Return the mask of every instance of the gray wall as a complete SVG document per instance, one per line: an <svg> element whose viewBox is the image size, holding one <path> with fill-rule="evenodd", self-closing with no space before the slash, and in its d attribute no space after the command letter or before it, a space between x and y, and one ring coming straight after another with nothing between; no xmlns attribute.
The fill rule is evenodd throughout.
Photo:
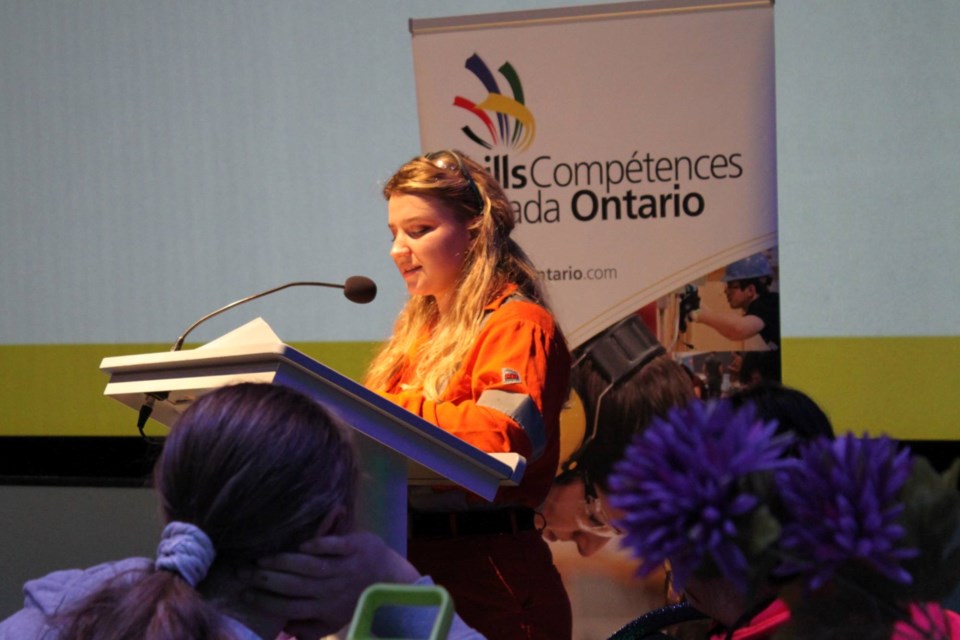
<svg viewBox="0 0 960 640"><path fill-rule="evenodd" d="M38 487L0 486L0 618L5 618L22 605L21 586L25 580L59 569L79 567L111 559L137 555L154 555L161 526L153 493L144 489L56 488Z"/></svg>

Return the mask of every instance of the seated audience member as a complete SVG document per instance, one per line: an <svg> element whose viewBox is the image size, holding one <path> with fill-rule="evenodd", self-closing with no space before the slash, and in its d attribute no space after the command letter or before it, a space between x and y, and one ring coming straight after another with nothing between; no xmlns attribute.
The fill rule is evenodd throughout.
<svg viewBox="0 0 960 640"><path fill-rule="evenodd" d="M752 404L756 410L758 417L766 421L776 421L776 433L790 433L794 441L785 454L796 455L799 445L821 437L834 439L833 427L827 415L816 402L803 392L775 381L764 380L751 385L739 388L728 397L735 408L739 408L746 404Z"/></svg>
<svg viewBox="0 0 960 640"><path fill-rule="evenodd" d="M619 532L610 522L619 515L607 502L607 480L615 462L621 458L632 438L643 430L653 417L665 415L672 408L686 403L694 397L693 387L687 371L665 354L665 350L637 316L629 316L580 348L571 376L573 399L582 401L582 411L566 411L561 428L561 469L540 511L544 521L543 536L550 541L573 541L582 557L594 554Z"/></svg>
<svg viewBox="0 0 960 640"><path fill-rule="evenodd" d="M834 432L830 420L820 406L804 393L775 381L759 381L749 386L736 389L729 397L729 401L736 410L748 404L756 409L757 417L765 421L775 421L776 427L775 432L789 434L793 441L784 449L784 455L797 456L798 447L819 437L834 439ZM707 621L687 622L673 630L674 634L685 640L700 640L712 625ZM673 591L673 584L668 584L668 602L675 602L686 598ZM743 603L738 600L731 606L736 611Z"/></svg>
<svg viewBox="0 0 960 640"><path fill-rule="evenodd" d="M323 407L297 392L275 385L239 384L218 389L196 400L170 432L155 468L154 480L165 524L155 559L133 558L102 564L85 570L59 571L25 584L25 607L0 624L0 638L13 640L184 639L271 640L283 631L314 640L348 624L361 591L374 582L431 583L375 536L353 531L352 520L356 470L354 456L346 431ZM257 564L264 557L302 550L321 551L340 573L327 572L322 608L317 593L305 615L285 617L251 604L251 587L264 586ZM390 636L430 632L434 611L396 607L381 622ZM450 638L483 639L455 618Z"/></svg>
<svg viewBox="0 0 960 640"><path fill-rule="evenodd" d="M795 436L760 415L751 401L737 409L731 401L691 404L655 421L632 444L609 478L610 502L624 515L614 523L625 532L624 542L643 562L641 574L666 561L671 563L675 584L692 605L717 622L711 639L817 638L960 639L960 616L935 605L960 582L960 550L954 541L960 524L960 496L950 475L939 476L928 463L886 437L817 437L790 453Z"/></svg>

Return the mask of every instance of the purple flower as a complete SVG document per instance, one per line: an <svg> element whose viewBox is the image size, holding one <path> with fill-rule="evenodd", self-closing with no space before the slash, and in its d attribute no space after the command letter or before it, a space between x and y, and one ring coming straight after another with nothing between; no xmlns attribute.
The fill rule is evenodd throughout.
<svg viewBox="0 0 960 640"><path fill-rule="evenodd" d="M666 419L657 419L633 441L609 479L611 493L610 504L626 512L618 524L626 533L623 544L644 560L640 575L648 574L669 558L677 588L682 589L690 576L699 569L713 567L740 588L745 589L750 569L744 527L761 502L760 497L745 489L747 476L758 472L771 471L790 465L780 457L792 439L789 435L775 435L776 423L759 420L752 405L746 405L737 412L727 400L709 403L694 403L684 408L672 410Z"/></svg>
<svg viewBox="0 0 960 640"><path fill-rule="evenodd" d="M888 438L857 437L849 434L834 441L818 440L803 448L799 466L777 473L777 482L786 515L780 545L781 552L788 558L776 572L785 575L798 573L805 577L809 588L816 590L832 579L839 569L848 563L864 564L895 582L908 585L912 578L900 565L901 560L916 557L917 550L900 547L897 542L904 536L904 529L897 521L904 508L899 495L911 471L909 450L898 451L895 443Z"/></svg>

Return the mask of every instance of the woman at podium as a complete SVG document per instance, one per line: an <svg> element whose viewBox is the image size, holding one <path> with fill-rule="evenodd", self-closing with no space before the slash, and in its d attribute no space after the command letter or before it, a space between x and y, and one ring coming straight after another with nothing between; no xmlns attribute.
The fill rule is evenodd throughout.
<svg viewBox="0 0 960 640"><path fill-rule="evenodd" d="M570 360L566 342L547 304L536 268L510 234L514 224L512 207L502 188L483 167L457 151L445 150L412 158L391 177L382 191L388 202L388 224L393 240L390 253L411 296L395 322L394 333L371 364L364 383L396 403L486 452L517 452L529 463L520 486L501 488L492 504L459 488L412 488L410 498L408 557L415 567L448 589L465 621L491 638L570 638L570 605L548 547L537 530L534 509L542 503L550 487L558 461L560 411L568 393Z"/></svg>

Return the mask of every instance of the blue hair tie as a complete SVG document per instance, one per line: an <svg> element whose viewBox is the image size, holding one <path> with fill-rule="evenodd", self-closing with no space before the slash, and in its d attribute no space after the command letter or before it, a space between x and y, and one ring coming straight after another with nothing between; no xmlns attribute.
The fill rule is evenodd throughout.
<svg viewBox="0 0 960 640"><path fill-rule="evenodd" d="M205 577L217 554L209 537L195 524L173 521L165 526L158 546L155 567L159 570L166 570L178 574L191 586L196 587Z"/></svg>

